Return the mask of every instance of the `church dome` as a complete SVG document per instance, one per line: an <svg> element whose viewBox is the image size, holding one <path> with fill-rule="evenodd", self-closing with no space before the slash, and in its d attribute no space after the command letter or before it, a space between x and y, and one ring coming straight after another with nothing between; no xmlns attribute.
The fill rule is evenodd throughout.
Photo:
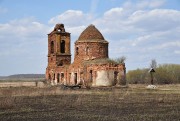
<svg viewBox="0 0 180 121"><path fill-rule="evenodd" d="M80 41L85 42L89 41L92 42L90 41L94 42L92 41L99 42L107 42L104 38L102 34L100 32L95 26L91 24L91 25L88 26L80 35L77 41L78 42L82 42Z"/></svg>

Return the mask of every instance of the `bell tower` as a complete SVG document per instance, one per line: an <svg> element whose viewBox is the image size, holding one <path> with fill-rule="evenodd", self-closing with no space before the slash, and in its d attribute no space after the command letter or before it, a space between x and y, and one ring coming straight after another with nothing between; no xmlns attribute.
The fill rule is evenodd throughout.
<svg viewBox="0 0 180 121"><path fill-rule="evenodd" d="M71 59L70 42L70 33L66 32L64 26L64 24L56 24L56 26L55 26L53 31L49 34L48 35L48 68L51 69L58 67L61 67L66 65L70 65L71 63Z"/></svg>

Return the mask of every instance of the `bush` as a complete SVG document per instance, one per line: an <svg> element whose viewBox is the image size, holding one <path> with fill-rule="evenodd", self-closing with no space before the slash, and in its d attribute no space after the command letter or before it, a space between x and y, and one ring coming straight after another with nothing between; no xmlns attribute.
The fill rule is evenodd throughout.
<svg viewBox="0 0 180 121"><path fill-rule="evenodd" d="M148 76L148 69L138 69L136 70L128 71L127 75L126 78L127 76L127 81L131 84L142 84L146 83L148 79L147 80Z"/></svg>
<svg viewBox="0 0 180 121"><path fill-rule="evenodd" d="M180 65L176 64L165 64L163 65L158 65L160 66L156 69L156 73L155 76L157 80L157 83L162 84L175 84L180 83Z"/></svg>

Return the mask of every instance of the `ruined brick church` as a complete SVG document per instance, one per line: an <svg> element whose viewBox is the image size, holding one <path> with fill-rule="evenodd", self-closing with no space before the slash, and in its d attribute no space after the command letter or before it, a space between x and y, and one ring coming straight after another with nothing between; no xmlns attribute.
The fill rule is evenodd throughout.
<svg viewBox="0 0 180 121"><path fill-rule="evenodd" d="M56 24L53 31L52 32L48 34L48 65L46 69L46 78L49 83L56 85L56 84L75 85L80 84L84 85L89 84L92 86L112 86L117 85L126 84L126 70L125 63L119 63L113 62L110 58L109 60L108 51L108 41L105 40L103 36L100 32L94 25L90 25L80 34L79 39L75 41L74 48L74 60L71 64L71 47L70 49L71 41L71 37L70 33L65 31L64 24Z"/></svg>

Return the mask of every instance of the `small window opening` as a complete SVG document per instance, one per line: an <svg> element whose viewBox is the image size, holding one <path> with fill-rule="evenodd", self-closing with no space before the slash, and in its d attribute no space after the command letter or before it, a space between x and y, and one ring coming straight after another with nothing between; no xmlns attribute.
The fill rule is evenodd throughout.
<svg viewBox="0 0 180 121"><path fill-rule="evenodd" d="M57 83L61 82L60 81L60 74L58 72L57 77Z"/></svg>

